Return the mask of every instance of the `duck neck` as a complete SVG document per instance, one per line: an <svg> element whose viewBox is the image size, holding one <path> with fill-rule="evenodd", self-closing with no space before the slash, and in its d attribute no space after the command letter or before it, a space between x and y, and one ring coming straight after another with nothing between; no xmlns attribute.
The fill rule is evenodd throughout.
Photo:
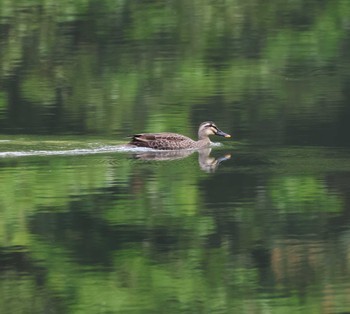
<svg viewBox="0 0 350 314"><path fill-rule="evenodd" d="M198 134L198 142L200 142L202 147L202 145L209 145L211 142L208 136L204 134L205 135L201 134Z"/></svg>
<svg viewBox="0 0 350 314"><path fill-rule="evenodd" d="M209 139L208 135L203 132L198 132L198 140L209 140Z"/></svg>

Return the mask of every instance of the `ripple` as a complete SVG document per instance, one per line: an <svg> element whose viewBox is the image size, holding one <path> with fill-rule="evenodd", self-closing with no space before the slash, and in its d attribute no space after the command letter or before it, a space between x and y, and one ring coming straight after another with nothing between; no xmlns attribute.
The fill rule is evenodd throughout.
<svg viewBox="0 0 350 314"><path fill-rule="evenodd" d="M74 155L82 155L95 154L113 152L119 151L123 151L123 150L115 146L103 146L105 147L93 148L78 149L56 150L40 150L20 151L16 151L0 152L0 157L12 157L35 156L44 156L61 155L65 155L69 156Z"/></svg>
<svg viewBox="0 0 350 314"><path fill-rule="evenodd" d="M156 150L151 148L139 147L132 147L125 145L109 145L105 146L90 148L63 149L57 150L37 150L15 151L10 151L0 152L0 158L18 157L35 156L55 156L60 155L64 156L85 155L98 154L116 152L132 153L149 152L164 152L164 150ZM223 145L220 143L212 143L212 146L217 147ZM190 151L194 151L191 148Z"/></svg>

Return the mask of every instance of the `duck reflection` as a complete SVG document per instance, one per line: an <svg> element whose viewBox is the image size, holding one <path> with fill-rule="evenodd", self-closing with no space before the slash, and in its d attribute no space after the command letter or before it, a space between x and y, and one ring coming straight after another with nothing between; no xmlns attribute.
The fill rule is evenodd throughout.
<svg viewBox="0 0 350 314"><path fill-rule="evenodd" d="M210 155L212 148L204 148L197 150L184 150L160 151L156 151L138 152L133 154L133 157L137 159L151 161L160 161L181 159L185 158L191 155L195 152L198 152L198 159L199 165L202 170L206 172L214 172L218 167L220 163L231 158L231 154L226 154L222 156L217 158Z"/></svg>
<svg viewBox="0 0 350 314"><path fill-rule="evenodd" d="M231 158L231 154L226 154L217 158L210 156L211 148L205 148L198 151L198 159L200 167L203 171L208 172L214 172L218 167L220 163L227 160Z"/></svg>

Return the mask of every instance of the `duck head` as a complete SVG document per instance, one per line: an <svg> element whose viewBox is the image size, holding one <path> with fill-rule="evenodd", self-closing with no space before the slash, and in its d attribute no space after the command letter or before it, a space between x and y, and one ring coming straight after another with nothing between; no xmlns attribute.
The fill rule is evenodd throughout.
<svg viewBox="0 0 350 314"><path fill-rule="evenodd" d="M211 135L215 135L222 136L228 138L229 138L232 136L222 131L217 127L215 123L211 121L206 121L208 122L203 122L199 127L198 133L198 137L199 139L203 139L207 138Z"/></svg>

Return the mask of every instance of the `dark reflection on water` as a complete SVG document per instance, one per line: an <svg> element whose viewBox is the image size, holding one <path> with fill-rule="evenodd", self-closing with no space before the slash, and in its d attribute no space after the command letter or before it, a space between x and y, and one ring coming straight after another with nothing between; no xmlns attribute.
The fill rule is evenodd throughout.
<svg viewBox="0 0 350 314"><path fill-rule="evenodd" d="M0 15L0 313L350 313L349 288L350 243L349 222L350 197L349 131L349 30L350 2L346 0L270 1L131 1L84 0L58 3L34 0L1 2ZM233 136L233 141L209 151L170 153L133 153L99 149L123 144L125 137L136 132L177 132L194 138L198 124L211 119ZM87 143L86 135L95 138Z"/></svg>

